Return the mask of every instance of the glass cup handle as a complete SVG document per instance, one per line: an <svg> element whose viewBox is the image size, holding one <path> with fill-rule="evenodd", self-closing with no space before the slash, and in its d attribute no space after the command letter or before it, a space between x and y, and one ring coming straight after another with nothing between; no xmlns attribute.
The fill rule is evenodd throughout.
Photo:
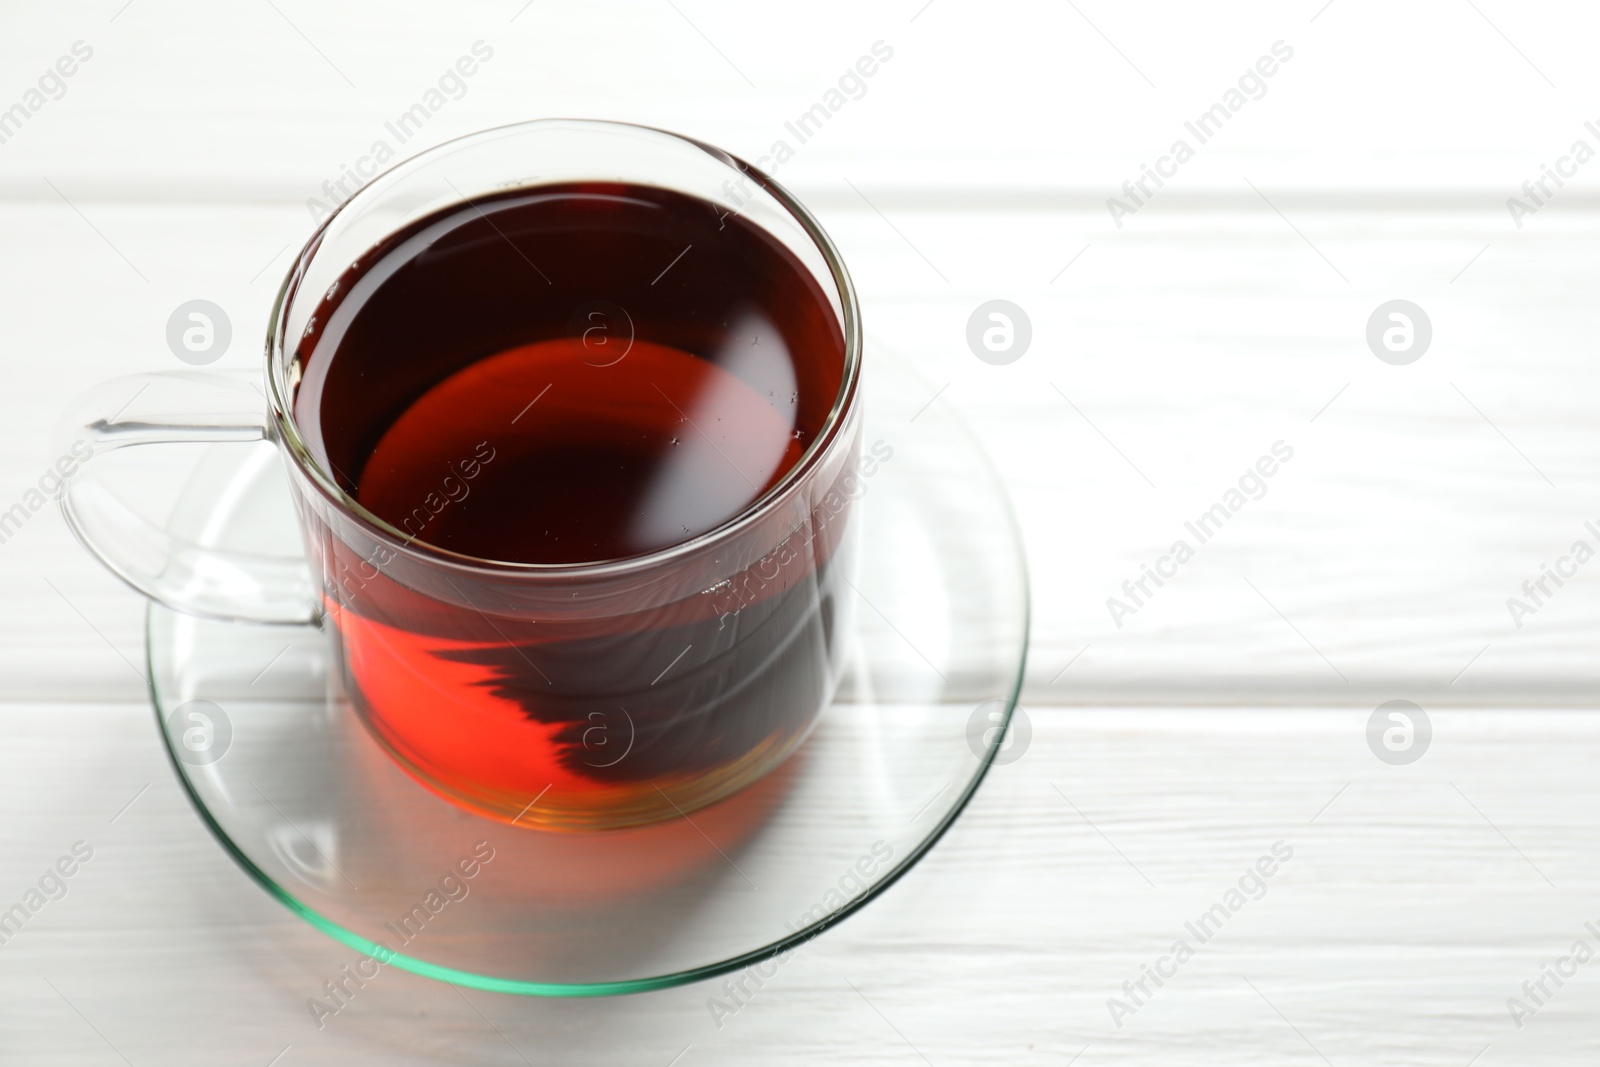
<svg viewBox="0 0 1600 1067"><path fill-rule="evenodd" d="M66 522L81 543L110 570L138 592L170 608L190 614L226 620L302 625L317 621L320 613L311 571L303 559L235 552L204 546L172 534L137 514L116 491L114 472L104 472L92 459L119 447L270 440L259 372L174 371L134 375L109 381L79 397L57 433L57 472L62 475L61 504Z"/></svg>

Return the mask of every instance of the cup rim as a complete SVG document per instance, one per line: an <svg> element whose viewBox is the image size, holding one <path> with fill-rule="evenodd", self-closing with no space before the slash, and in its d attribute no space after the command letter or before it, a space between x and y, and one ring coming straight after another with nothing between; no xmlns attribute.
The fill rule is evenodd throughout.
<svg viewBox="0 0 1600 1067"><path fill-rule="evenodd" d="M837 441L840 429L855 411L863 356L863 333L857 294L839 251L813 214L771 176L739 157L700 140L657 127L603 119L543 118L491 127L448 140L404 160L373 177L324 219L294 258L273 302L265 348L270 422L276 435L303 474L333 505L385 539L398 543L398 548L441 563L480 572L571 577L612 575L646 568L685 557L735 537L761 522L795 491ZM545 128L579 128L664 136L700 150L752 180L777 201L799 225L823 257L839 295L846 358L839 391L817 437L782 479L726 522L692 538L646 554L577 563L537 563L488 559L454 552L411 536L364 507L317 463L292 416L292 391L288 384L284 342L289 309L298 291L297 286L331 226L352 205L381 193L385 180L471 142L519 131ZM538 182L520 188L538 188ZM464 194L461 203L472 203Z"/></svg>

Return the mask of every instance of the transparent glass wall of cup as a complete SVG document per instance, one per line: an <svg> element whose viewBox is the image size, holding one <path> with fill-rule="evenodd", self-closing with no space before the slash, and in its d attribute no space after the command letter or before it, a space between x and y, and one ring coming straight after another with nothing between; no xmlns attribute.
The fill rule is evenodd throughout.
<svg viewBox="0 0 1600 1067"><path fill-rule="evenodd" d="M271 439L285 456L310 562L221 552L179 540L133 514L91 462L68 486L62 504L70 525L94 554L142 593L175 609L245 621L320 624L330 632L349 699L384 747L422 783L468 809L523 826L595 830L672 818L728 796L774 768L799 746L834 691L848 631L853 498L858 495L860 322L852 285L834 247L808 212L770 179L720 150L663 131L602 121L545 120L485 131L439 146L377 177L328 218L298 257L277 299L266 348L266 398L235 376L189 372L136 376L89 393L64 432L100 451L135 444ZM597 564L517 564L474 559L422 544L363 508L313 459L293 418L298 371L295 346L339 275L394 232L438 210L503 190L574 181L609 181L668 188L738 213L790 251L833 306L845 344L844 381L824 428L788 475L733 520L693 540L646 556ZM138 399L121 414L107 416L138 389Z"/></svg>

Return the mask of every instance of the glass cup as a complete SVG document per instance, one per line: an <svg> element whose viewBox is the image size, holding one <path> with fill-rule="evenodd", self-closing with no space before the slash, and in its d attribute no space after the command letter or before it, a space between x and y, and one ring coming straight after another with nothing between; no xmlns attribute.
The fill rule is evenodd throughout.
<svg viewBox="0 0 1600 1067"><path fill-rule="evenodd" d="M98 464L88 464L66 483L61 503L68 523L89 550L139 592L176 610L245 622L319 625L328 632L347 697L384 748L421 783L467 809L520 826L589 831L678 817L729 795L770 772L799 746L835 690L849 631L853 501L864 487L859 474L861 329L854 289L834 246L811 215L771 179L723 151L664 131L604 121L543 120L484 131L430 149L371 181L325 221L297 257L278 295L267 336L264 398L251 380L224 373L187 371L134 376L87 394L65 431L100 452L130 445L270 440L283 454L305 541L305 557L245 555L187 542L134 513ZM437 211L507 190L581 181L625 182L688 194L737 214L786 248L829 301L844 341L845 372L824 427L786 476L731 520L701 536L646 555L603 563L525 564L473 558L425 544L364 508L311 456L293 413L300 368L295 348L331 287L354 262L394 233Z"/></svg>

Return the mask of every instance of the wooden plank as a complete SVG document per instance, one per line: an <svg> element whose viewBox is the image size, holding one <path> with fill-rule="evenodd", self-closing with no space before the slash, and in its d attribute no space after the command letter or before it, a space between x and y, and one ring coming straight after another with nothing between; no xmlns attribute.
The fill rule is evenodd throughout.
<svg viewBox="0 0 1600 1067"><path fill-rule="evenodd" d="M1147 232L1103 236L1087 213L895 211L891 224L871 210L825 210L862 290L870 338L922 367L928 399L967 415L1015 502L1032 567L1035 627L1028 697L1046 702L1369 702L1397 697L1453 703L1583 703L1594 689L1599 593L1583 572L1515 620L1507 606L1578 540L1589 540L1600 446L1588 409L1600 385L1588 350L1597 315L1582 297L1598 279L1590 247L1600 216L1581 211L1543 218L1521 231L1482 215L1294 210L1296 231L1268 208L1219 216L1174 210L1150 216ZM51 424L84 385L128 371L178 367L162 340L166 316L179 302L201 295L230 311L236 341L217 367L252 365L276 278L308 227L294 206L92 204L82 211L148 281L66 205L0 206L10 241L0 280L15 297L4 327L14 351L33 353L0 403L9 432L0 448L5 503L19 500L51 460ZM10 693L37 699L131 697L138 693L139 605L75 549L55 515L40 513L0 551L0 583L19 612L0 656ZM1019 303L1033 320L1033 348L1007 367L981 363L965 345L966 320L979 303L1000 295ZM1365 347L1365 321L1379 303L1403 295L1432 317L1434 346L1410 367L1384 364ZM1186 529L1281 440L1295 454L1206 545ZM1196 552L1177 577L1136 604L1124 589L1184 538ZM1109 597L1136 609L1112 619Z"/></svg>
<svg viewBox="0 0 1600 1067"><path fill-rule="evenodd" d="M285 2L234 11L191 0L162 4L107 2L92 9L22 6L6 13L0 60L14 75L3 92L7 106L79 39L95 56L0 149L0 192L46 199L45 175L76 196L174 200L268 198L300 204L387 134L383 125L419 101L478 39L495 52L459 93L452 87L406 150L486 127L547 115L599 115L683 130L755 159L783 139L797 152L780 177L845 190L842 180L972 190L1086 188L1101 202L1184 138L1196 150L1170 188L1237 187L1243 173L1265 188L1483 187L1493 208L1583 135L1598 78L1583 46L1597 28L1593 10L1564 4L1559 15L1492 5L1374 11L1344 0L1285 6L1256 0L1219 10L1165 1L1126 11L1102 2L1054 7L1012 0L978 6L911 0L885 7L824 0L799 18L726 0L565 6L503 0L442 9L416 0L392 5L377 23L361 5ZM820 134L801 142L784 127L820 102L879 40L894 54L859 90L850 82ZM1238 84L1280 40L1294 55L1259 83ZM1239 105L1204 142L1185 128L1215 105Z"/></svg>
<svg viewBox="0 0 1600 1067"><path fill-rule="evenodd" d="M1019 761L998 769L936 852L879 900L798 954L718 1028L706 1000L724 995L714 983L625 998L555 1003L469 992L386 971L319 1032L304 1002L353 955L291 916L235 870L188 809L137 705L1 706L0 805L13 814L0 830L0 898L10 902L80 838L96 854L0 953L0 1036L10 1064L115 1063L108 1041L133 1063L266 1063L290 1044L282 1063L522 1063L509 1040L532 1062L665 1064L690 1045L681 1063L901 1062L966 1063L1066 1062L1086 1046L1085 1063L1319 1062L1308 1042L1333 1062L1465 1063L1491 1045L1484 1062L1571 1063L1596 1053L1597 988L1584 968L1517 1029L1505 1001L1586 933L1600 861L1586 845L1600 718L1579 712L1435 712L1433 748L1409 768L1383 765L1365 747L1366 709L1277 710L1035 709L1032 743ZM1106 1006L1279 841L1293 852L1181 969L1117 1028Z"/></svg>

